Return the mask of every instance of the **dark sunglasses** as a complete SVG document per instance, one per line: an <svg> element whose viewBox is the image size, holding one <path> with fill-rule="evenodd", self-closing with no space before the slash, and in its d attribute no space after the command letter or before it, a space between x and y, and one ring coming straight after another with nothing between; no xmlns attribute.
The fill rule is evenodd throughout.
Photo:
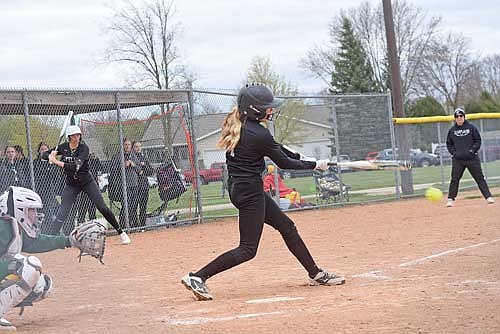
<svg viewBox="0 0 500 334"><path fill-rule="evenodd" d="M462 115L458 114L460 115L455 115L455 118L464 117L464 115Z"/></svg>

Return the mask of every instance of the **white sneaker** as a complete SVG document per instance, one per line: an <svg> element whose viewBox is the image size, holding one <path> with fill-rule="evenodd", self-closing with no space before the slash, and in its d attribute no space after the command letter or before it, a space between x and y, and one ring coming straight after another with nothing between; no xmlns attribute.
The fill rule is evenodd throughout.
<svg viewBox="0 0 500 334"><path fill-rule="evenodd" d="M16 327L10 322L4 318L0 318L0 331L16 331Z"/></svg>
<svg viewBox="0 0 500 334"><path fill-rule="evenodd" d="M127 232L123 232L120 234L121 244L123 245L130 244L131 242L130 238L129 237L126 233Z"/></svg>
<svg viewBox="0 0 500 334"><path fill-rule="evenodd" d="M490 196L490 198L489 196L486 200L488 204L492 204L495 203L495 199L494 198Z"/></svg>
<svg viewBox="0 0 500 334"><path fill-rule="evenodd" d="M328 272L324 270L322 270L313 278L309 278L309 284L312 285L340 285L345 283L345 278Z"/></svg>
<svg viewBox="0 0 500 334"><path fill-rule="evenodd" d="M195 276L191 273L189 273L181 279L181 283L189 290L194 293L195 297L200 301L205 301L214 299L205 283L200 277Z"/></svg>
<svg viewBox="0 0 500 334"><path fill-rule="evenodd" d="M450 198L449 198L446 204L446 207L453 207L454 205L454 200Z"/></svg>

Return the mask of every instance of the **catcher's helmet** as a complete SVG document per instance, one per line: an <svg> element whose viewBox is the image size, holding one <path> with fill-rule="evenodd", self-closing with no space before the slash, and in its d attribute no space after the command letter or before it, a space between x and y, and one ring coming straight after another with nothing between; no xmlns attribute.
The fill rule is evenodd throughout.
<svg viewBox="0 0 500 334"><path fill-rule="evenodd" d="M35 192L29 189L21 187L16 187L12 186L0 196L0 209L1 213L15 218L28 235L33 238L37 236L39 229L38 225L40 224L44 216L42 213L38 213L37 210L43 207L42 201L39 195ZM29 209L33 209L36 217L33 217L28 213ZM33 221L32 218L36 218Z"/></svg>
<svg viewBox="0 0 500 334"><path fill-rule="evenodd" d="M274 98L273 92L268 87L261 84L251 83L253 84L246 84L240 91L237 100L238 110L252 120L260 120L266 118L266 110L269 108L275 108L283 104L283 100Z"/></svg>

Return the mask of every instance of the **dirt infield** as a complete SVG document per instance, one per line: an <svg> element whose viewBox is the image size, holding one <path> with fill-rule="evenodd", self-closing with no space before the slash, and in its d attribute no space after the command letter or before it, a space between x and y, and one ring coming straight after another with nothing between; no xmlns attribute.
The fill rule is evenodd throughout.
<svg viewBox="0 0 500 334"><path fill-rule="evenodd" d="M104 267L90 258L83 258L80 264L75 260L76 250L57 251L40 255L46 271L54 277L55 289L50 298L26 309L24 315L10 314L8 318L17 325L19 333L270 333L500 333L500 202L489 206L481 199L459 199L455 208L445 208L444 203L433 203L420 199L295 213L291 215L319 265L346 276L347 284L335 287L311 287L307 285L306 273L288 251L278 233L266 226L257 256L254 260L212 278L208 283L215 299L208 302L199 302L179 283L182 275L203 265L222 252L238 244L237 220L232 219L187 227L136 234L132 234L133 245L120 246L117 237L109 238Z"/></svg>

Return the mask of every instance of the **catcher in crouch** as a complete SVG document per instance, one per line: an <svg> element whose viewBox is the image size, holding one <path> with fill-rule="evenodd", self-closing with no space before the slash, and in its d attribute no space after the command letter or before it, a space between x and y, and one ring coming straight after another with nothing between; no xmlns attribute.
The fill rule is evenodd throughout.
<svg viewBox="0 0 500 334"><path fill-rule="evenodd" d="M56 236L40 234L38 227L44 215L37 212L42 208L42 202L40 196L32 190L20 187L10 187L7 191L0 195L0 331L13 331L17 329L3 317L14 307L20 307L22 312L25 306L32 306L34 302L47 298L52 288L52 277L42 272L42 263L37 257L29 255L25 256L20 252L33 253L40 253L58 249L73 247L80 249L80 255L89 254L101 260L104 252L105 238L105 226L93 221L84 223L71 232L70 236Z"/></svg>

